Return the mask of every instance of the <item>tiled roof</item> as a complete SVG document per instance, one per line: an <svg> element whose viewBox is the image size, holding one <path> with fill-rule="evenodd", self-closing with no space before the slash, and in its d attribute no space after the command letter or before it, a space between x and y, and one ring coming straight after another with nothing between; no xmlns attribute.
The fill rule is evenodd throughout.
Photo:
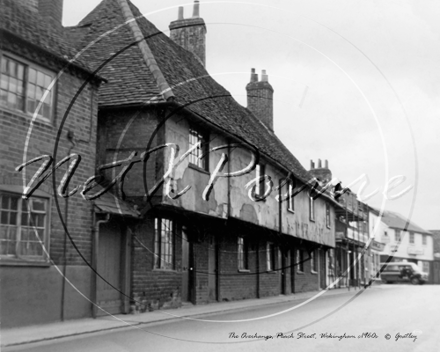
<svg viewBox="0 0 440 352"><path fill-rule="evenodd" d="M82 49L90 43L96 41L88 50L84 52L84 56L95 69L112 55L135 41L135 35L131 25L123 25L127 19L127 3L137 23L154 60L171 91L176 103L187 106L187 110L224 131L252 144L264 154L294 173L297 177L305 182L311 178L305 169L276 136L273 132L267 128L248 110L236 102L227 90L215 81L193 55L176 44L147 20L131 2L123 0L104 0L80 23L81 27L89 24L88 33L77 48ZM102 75L110 81L100 89L100 107L106 107L167 101L158 86L157 76L149 69L143 54L137 45L133 45L130 49L121 54L102 68Z"/></svg>
<svg viewBox="0 0 440 352"><path fill-rule="evenodd" d="M389 211L384 211L382 218L382 221L389 227L403 230L407 231L411 231L419 233L431 234L430 232L422 228L410 221L408 219L401 215L397 213Z"/></svg>
<svg viewBox="0 0 440 352"><path fill-rule="evenodd" d="M96 70L100 65L104 64L98 73L108 79L108 83L100 87L99 106L115 106L145 103L149 101L163 101L158 88L152 75L148 69L135 41L134 37L118 3L117 0L104 0L78 24L83 29L85 34L81 41L77 41L77 50L86 49L80 57ZM66 33L76 31L75 27L66 28ZM109 60L114 55L113 59Z"/></svg>
<svg viewBox="0 0 440 352"><path fill-rule="evenodd" d="M118 198L114 195L109 192L106 192L98 198L92 201L95 206L103 212L117 215L126 216L130 216L136 218L140 216L140 213L130 205L123 201ZM102 190L102 186L95 186L94 189L95 192Z"/></svg>
<svg viewBox="0 0 440 352"><path fill-rule="evenodd" d="M69 59L74 57L76 51L62 36L63 33L53 28L35 11L29 9L18 2L11 0L0 0L0 30L20 38L25 41L34 45L53 55L67 64ZM91 72L88 66L83 60L79 59L73 65L86 71Z"/></svg>

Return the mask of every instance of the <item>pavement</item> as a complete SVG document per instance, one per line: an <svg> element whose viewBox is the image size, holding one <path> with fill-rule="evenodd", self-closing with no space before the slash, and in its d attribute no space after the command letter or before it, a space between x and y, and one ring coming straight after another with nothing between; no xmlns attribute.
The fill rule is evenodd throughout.
<svg viewBox="0 0 440 352"><path fill-rule="evenodd" d="M157 324L175 321L184 318L188 319L207 316L230 311L234 311L247 310L274 304L306 300L318 295L321 297L325 296L359 291L359 288L340 288L324 291L316 291L256 299L250 299L238 301L212 303L204 305L191 305L180 308L154 311L137 314L124 314L103 316L95 319L91 318L80 319L14 328L4 329L1 330L1 347L14 346L87 334L148 324ZM374 285L368 289L374 288Z"/></svg>

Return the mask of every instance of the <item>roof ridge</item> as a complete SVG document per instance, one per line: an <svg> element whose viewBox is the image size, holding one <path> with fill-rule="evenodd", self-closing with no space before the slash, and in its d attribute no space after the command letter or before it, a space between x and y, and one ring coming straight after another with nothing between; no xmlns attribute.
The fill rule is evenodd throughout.
<svg viewBox="0 0 440 352"><path fill-rule="evenodd" d="M160 92L167 101L175 98L174 94L171 88L165 78L157 63L155 58L149 46L140 29L136 19L133 14L127 1L128 0L117 0L122 10L123 15L127 22L126 22L131 30L137 43L138 47L141 52L144 61L153 76L160 91Z"/></svg>

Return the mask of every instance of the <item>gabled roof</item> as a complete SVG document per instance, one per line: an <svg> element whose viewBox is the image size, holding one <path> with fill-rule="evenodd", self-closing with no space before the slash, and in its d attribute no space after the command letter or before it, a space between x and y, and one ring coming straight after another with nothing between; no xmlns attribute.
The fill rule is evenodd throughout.
<svg viewBox="0 0 440 352"><path fill-rule="evenodd" d="M120 107L126 105L149 104L171 101L186 106L186 110L231 135L250 143L268 157L272 159L294 174L299 179L306 183L311 178L305 169L276 136L273 132L267 128L247 109L243 107L234 100L228 91L214 80L193 54L180 47L148 21L129 0L103 0L95 9L80 22L79 26L88 28L87 33L77 46L78 51L90 45L83 54L84 58L96 69L113 55L117 54L114 59L107 63L99 72L110 81L100 89L100 107ZM121 51L131 44L128 50Z"/></svg>
<svg viewBox="0 0 440 352"><path fill-rule="evenodd" d="M388 227L402 230L407 231L417 232L418 233L431 234L430 232L420 227L403 216L395 212L388 211L384 211L381 219ZM377 212L380 212L376 209L373 209Z"/></svg>
<svg viewBox="0 0 440 352"><path fill-rule="evenodd" d="M35 11L33 11L16 1L10 0L0 0L0 32L3 32L1 38L8 34L20 39L37 47L52 55L67 65L71 59L75 56L76 51L63 37L63 33L51 27L49 23ZM80 59L75 61L72 65L90 73L91 71L88 66L83 60ZM20 45L16 45L16 49L20 51ZM5 43L2 38L2 47Z"/></svg>

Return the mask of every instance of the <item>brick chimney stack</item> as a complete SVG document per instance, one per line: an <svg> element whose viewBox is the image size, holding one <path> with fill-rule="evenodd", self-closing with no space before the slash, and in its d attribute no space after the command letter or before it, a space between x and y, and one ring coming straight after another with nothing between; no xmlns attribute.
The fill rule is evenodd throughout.
<svg viewBox="0 0 440 352"><path fill-rule="evenodd" d="M38 0L38 11L41 16L47 19L51 26L55 29L62 29L63 4L63 0Z"/></svg>
<svg viewBox="0 0 440 352"><path fill-rule="evenodd" d="M195 0L193 8L193 17L185 19L184 14L183 7L179 7L178 14L178 19L170 23L169 27L170 29L170 38L176 43L185 49L193 53L200 63L205 66L206 58L206 26L204 20L198 16L200 16L200 5L198 0Z"/></svg>
<svg viewBox="0 0 440 352"><path fill-rule="evenodd" d="M315 168L315 164L311 159L309 174L313 177L326 184L330 182L332 179L332 173L330 169L329 170L328 161L326 160L324 161L324 165L322 165L321 159L318 159L318 161L316 166Z"/></svg>
<svg viewBox="0 0 440 352"><path fill-rule="evenodd" d="M255 73L255 69L253 67L251 70L251 77L250 82L246 85L247 97L247 108L265 124L269 129L273 131L273 94L274 90L268 81L268 76L265 70L262 70L261 81L258 81L258 74Z"/></svg>

